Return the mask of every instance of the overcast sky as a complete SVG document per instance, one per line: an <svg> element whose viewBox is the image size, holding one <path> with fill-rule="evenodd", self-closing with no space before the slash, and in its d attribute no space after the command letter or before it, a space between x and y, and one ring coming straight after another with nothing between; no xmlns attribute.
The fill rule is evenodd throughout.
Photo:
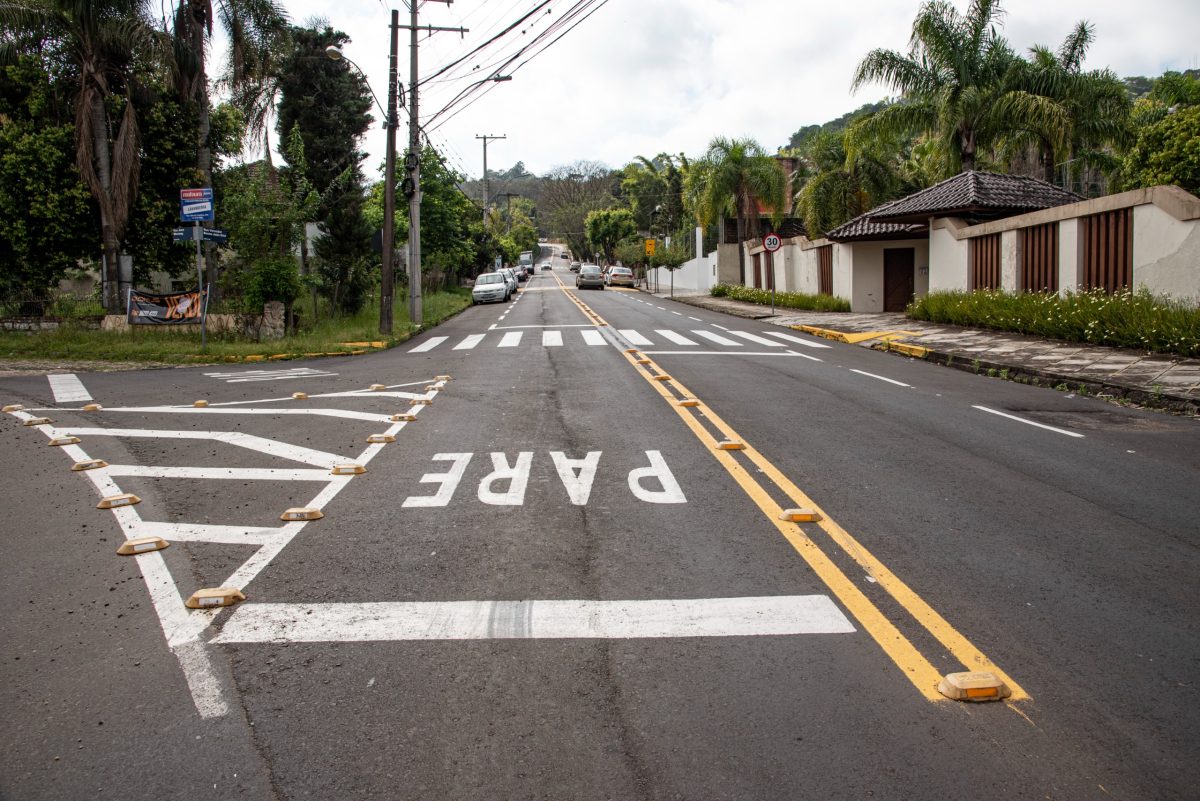
<svg viewBox="0 0 1200 801"><path fill-rule="evenodd" d="M855 64L873 47L906 50L917 0L844 0L824 3L789 0L603 0L595 13L456 116L431 131L432 140L455 167L475 178L482 173L481 133L508 136L488 145L489 168L506 168L521 160L535 174L585 158L619 168L639 154L649 157L661 152L700 154L714 135L753 137L771 152L800 127L829 120L888 94L881 85L850 92ZM1123 77L1200 67L1200 3L1195 0L1007 0L1003 35L1022 53L1035 43L1057 46L1080 18L1094 23L1096 38L1085 65L1089 68L1110 67ZM386 102L389 8L400 8L402 25L408 21L407 6L394 0L282 0L294 23L302 24L319 15L352 38L345 54L361 66L380 99ZM465 38L446 32L422 37L419 74L427 75L462 55L536 6L539 0L457 0L452 5L424 2L420 24L471 29ZM487 74L490 61L477 57L466 63L481 71L429 87L421 96L422 123L467 85ZM576 0L552 0L549 9L485 53L510 53L566 12ZM367 176L375 178L384 158L385 136L377 123L364 140ZM401 31L400 78L408 83L408 31ZM398 136L402 152L408 131ZM967 0L954 0L961 11Z"/></svg>

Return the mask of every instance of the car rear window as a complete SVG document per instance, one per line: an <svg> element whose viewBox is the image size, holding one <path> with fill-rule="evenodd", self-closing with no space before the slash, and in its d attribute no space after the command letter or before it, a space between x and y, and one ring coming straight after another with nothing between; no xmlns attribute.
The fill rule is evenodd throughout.
<svg viewBox="0 0 1200 801"><path fill-rule="evenodd" d="M627 268L613 268L612 272L616 275L632 275L632 271Z"/></svg>
<svg viewBox="0 0 1200 801"><path fill-rule="evenodd" d="M497 274L487 274L478 277L476 283L479 284L492 284L503 283L503 277Z"/></svg>
<svg viewBox="0 0 1200 801"><path fill-rule="evenodd" d="M599 274L599 267L595 266L583 266L582 269L582 273L587 274Z"/></svg>

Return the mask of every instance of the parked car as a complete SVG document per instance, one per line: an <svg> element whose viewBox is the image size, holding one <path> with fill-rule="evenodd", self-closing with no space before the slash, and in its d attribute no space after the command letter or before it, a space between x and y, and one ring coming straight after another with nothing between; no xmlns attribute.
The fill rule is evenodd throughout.
<svg viewBox="0 0 1200 801"><path fill-rule="evenodd" d="M514 271L510 268L502 268L496 272L498 272L504 277L508 285L509 296L515 295L518 288L518 281Z"/></svg>
<svg viewBox="0 0 1200 801"><path fill-rule="evenodd" d="M630 268L615 266L610 268L606 276L606 283L610 286L624 286L633 287L635 284L634 274Z"/></svg>
<svg viewBox="0 0 1200 801"><path fill-rule="evenodd" d="M518 267L513 269L518 282L525 282L529 277L524 267Z"/></svg>
<svg viewBox="0 0 1200 801"><path fill-rule="evenodd" d="M585 288L595 288L604 289L604 279L599 266L592 264L585 264L580 266L576 281L576 287L580 289Z"/></svg>
<svg viewBox="0 0 1200 801"><path fill-rule="evenodd" d="M494 272L479 275L476 279L472 292L472 304L500 301L499 302L507 301L510 295L507 281L502 274Z"/></svg>
<svg viewBox="0 0 1200 801"><path fill-rule="evenodd" d="M581 267L581 263L577 261L570 262L570 271L578 273Z"/></svg>

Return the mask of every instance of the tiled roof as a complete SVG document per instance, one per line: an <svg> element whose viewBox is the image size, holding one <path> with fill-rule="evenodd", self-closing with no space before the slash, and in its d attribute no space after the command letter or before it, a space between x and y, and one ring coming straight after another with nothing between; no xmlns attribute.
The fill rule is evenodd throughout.
<svg viewBox="0 0 1200 801"><path fill-rule="evenodd" d="M1007 216L1011 213L1023 213L1073 203L1083 199L1078 195L1040 180L1024 176L968 171L959 174L928 188L870 211L865 215L875 222L924 221L934 216L981 215L989 217Z"/></svg>
<svg viewBox="0 0 1200 801"><path fill-rule="evenodd" d="M913 223L876 222L871 218L880 211L888 208L899 201L890 201L833 229L826 234L825 238L837 242L860 240L903 239L916 238L924 233L928 227L926 222Z"/></svg>

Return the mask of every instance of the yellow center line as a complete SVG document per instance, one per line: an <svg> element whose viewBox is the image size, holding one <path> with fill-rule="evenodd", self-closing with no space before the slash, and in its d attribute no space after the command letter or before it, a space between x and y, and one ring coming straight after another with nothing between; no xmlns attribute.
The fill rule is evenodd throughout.
<svg viewBox="0 0 1200 801"><path fill-rule="evenodd" d="M970 671L992 671L1011 688L1010 702L1029 699L1028 694L916 593L825 512L813 500L703 402L687 408L677 404L681 398L697 399L676 379L668 376L658 364L636 349L628 349L623 356L668 403L728 473L926 699L933 701L947 700L935 689L942 676L939 671L797 524L779 519L783 510L756 479L750 475L731 452L717 449L718 442L700 420L701 413L727 439L744 443L743 455L798 506L812 509L820 514L818 525L836 545L869 574L916 621ZM582 305L564 286L563 290L596 324L607 325L606 321ZM681 394L677 396L668 385L672 385Z"/></svg>

